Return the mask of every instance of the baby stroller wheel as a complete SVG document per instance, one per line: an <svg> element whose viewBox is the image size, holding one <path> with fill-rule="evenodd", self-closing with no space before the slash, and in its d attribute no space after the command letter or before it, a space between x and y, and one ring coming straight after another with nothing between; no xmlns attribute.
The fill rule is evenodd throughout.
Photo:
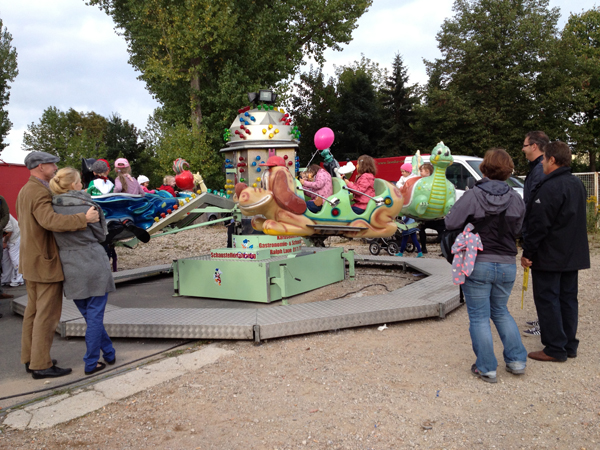
<svg viewBox="0 0 600 450"><path fill-rule="evenodd" d="M395 241L394 243L393 241L388 243L387 251L391 256L395 256L400 250L399 246Z"/></svg>
<svg viewBox="0 0 600 450"><path fill-rule="evenodd" d="M411 253L413 253L415 251L415 247L413 243L412 242L408 242L410 243L407 243L406 250L404 251Z"/></svg>
<svg viewBox="0 0 600 450"><path fill-rule="evenodd" d="M369 246L369 250L371 254L376 255L378 255L381 249L381 248L378 243L374 242L372 242Z"/></svg>

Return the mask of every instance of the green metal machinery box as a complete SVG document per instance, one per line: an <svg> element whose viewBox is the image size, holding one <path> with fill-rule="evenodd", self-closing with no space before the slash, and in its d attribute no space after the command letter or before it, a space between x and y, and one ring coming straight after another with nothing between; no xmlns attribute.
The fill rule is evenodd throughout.
<svg viewBox="0 0 600 450"><path fill-rule="evenodd" d="M240 249L220 249L211 251L219 258L211 258L211 255L175 260L173 266L175 295L268 303L287 298L344 280L345 272L344 248L319 249L312 247L301 247L299 251L285 255L270 257L264 260L262 250L254 251L255 257L239 258ZM230 258L222 257L228 253L232 254ZM244 249L246 253L250 254L249 249Z"/></svg>

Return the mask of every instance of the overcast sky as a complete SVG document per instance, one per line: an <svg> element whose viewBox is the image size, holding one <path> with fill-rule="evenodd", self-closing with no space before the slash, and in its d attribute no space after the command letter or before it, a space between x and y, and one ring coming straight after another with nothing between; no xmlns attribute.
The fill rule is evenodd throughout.
<svg viewBox="0 0 600 450"><path fill-rule="evenodd" d="M0 0L0 16L13 38L12 44L18 52L18 75L12 86L8 110L13 126L7 140L10 144L0 157L7 161L22 160L21 146L23 134L31 123L37 123L46 107L54 106L64 111L70 108L84 112L94 111L106 117L115 112L141 129L146 128L147 118L158 105L128 63L128 55L125 40L115 34L113 21L96 7L86 6L84 0ZM333 65L347 65L360 59L361 54L385 67L390 67L396 52L402 55L412 83L427 81L423 59L432 60L440 56L435 38L444 19L452 16L452 0L374 0L372 8L360 19L352 42L341 52L327 51L326 72L333 76ZM562 15L559 26L563 26L570 13L579 13L595 6L600 0L550 0L550 7L560 7Z"/></svg>

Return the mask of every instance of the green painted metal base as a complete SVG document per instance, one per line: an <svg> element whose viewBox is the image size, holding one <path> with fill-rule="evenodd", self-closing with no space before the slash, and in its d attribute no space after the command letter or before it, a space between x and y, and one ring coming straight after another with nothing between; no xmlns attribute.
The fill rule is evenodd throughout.
<svg viewBox="0 0 600 450"><path fill-rule="evenodd" d="M344 280L346 260L350 262L350 275L354 276L354 261L352 252L344 253L343 248L320 249L312 247L294 247L295 252L264 258L264 252L274 248L256 250L234 248L213 250L210 255L173 261L174 287L175 295L268 303L287 298ZM270 243L264 241L263 246Z"/></svg>

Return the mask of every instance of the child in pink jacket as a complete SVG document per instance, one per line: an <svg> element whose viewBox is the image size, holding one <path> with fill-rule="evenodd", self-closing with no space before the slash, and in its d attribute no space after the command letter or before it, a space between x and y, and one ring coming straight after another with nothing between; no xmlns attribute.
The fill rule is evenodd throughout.
<svg viewBox="0 0 600 450"><path fill-rule="evenodd" d="M325 170L316 164L312 164L307 168L306 175L307 179L301 179L300 182L304 188L326 198L330 197L333 193L333 187L331 175ZM320 198L315 195L308 192L307 193L311 200L307 202L307 207L311 212L315 213L321 210L322 206L315 204L314 199Z"/></svg>
<svg viewBox="0 0 600 450"><path fill-rule="evenodd" d="M358 177L354 183L349 181L342 174L342 178L348 187L355 190L351 191L354 197L354 203L352 206L353 211L357 214L362 214L365 210L370 199L370 198L355 191L358 191L372 197L376 196L375 195L374 183L376 171L376 163L374 159L366 154L359 157L357 164L357 171Z"/></svg>

